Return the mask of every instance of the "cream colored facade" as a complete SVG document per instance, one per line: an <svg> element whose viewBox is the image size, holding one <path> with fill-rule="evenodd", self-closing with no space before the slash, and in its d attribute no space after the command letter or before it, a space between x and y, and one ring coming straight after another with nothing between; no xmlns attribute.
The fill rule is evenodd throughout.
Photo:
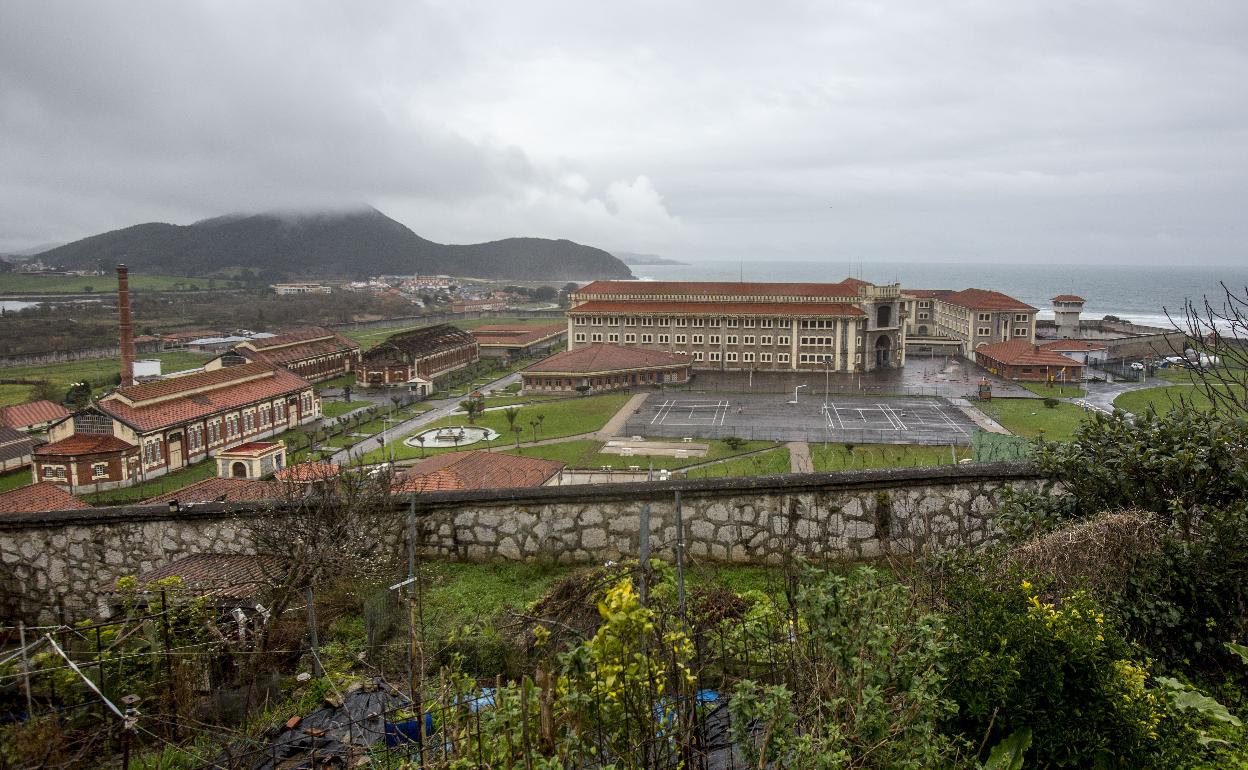
<svg viewBox="0 0 1248 770"><path fill-rule="evenodd" d="M981 346L998 342L1017 340L1035 341L1037 309L1001 293L975 289L956 291L902 293L905 310L907 339L916 344L939 344L944 341L957 347L958 352L968 355Z"/></svg>
<svg viewBox="0 0 1248 770"><path fill-rule="evenodd" d="M595 343L620 344L688 356L694 369L741 370L808 370L850 372L905 365L905 326L899 285L877 286L860 282L847 284L710 284L694 282L671 283L599 281L573 293L567 314L569 350Z"/></svg>

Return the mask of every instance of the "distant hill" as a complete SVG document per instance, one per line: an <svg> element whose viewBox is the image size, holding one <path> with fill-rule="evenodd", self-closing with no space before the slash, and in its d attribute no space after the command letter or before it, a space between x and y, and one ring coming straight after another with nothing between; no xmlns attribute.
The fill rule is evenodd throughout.
<svg viewBox="0 0 1248 770"><path fill-rule="evenodd" d="M686 263L652 254L637 253L617 251L612 253L626 265L640 266L663 265L688 265Z"/></svg>
<svg viewBox="0 0 1248 770"><path fill-rule="evenodd" d="M200 276L230 267L245 267L288 277L362 277L381 274L447 274L456 276L526 280L583 280L633 277L628 267L606 251L565 240L514 238L473 245L443 245L422 238L403 225L370 207L352 211L298 214L270 213L216 217L184 226L160 223L141 224L89 237L37 254L44 263L69 268L108 268L121 261L136 270L162 274Z"/></svg>

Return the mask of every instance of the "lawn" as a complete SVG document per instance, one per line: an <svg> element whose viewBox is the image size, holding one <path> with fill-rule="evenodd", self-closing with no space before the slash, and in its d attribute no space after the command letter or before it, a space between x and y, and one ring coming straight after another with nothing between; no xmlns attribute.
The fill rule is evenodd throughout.
<svg viewBox="0 0 1248 770"><path fill-rule="evenodd" d="M350 402L334 401L327 401L323 400L321 408L322 415L327 418L335 418L352 411L370 405L371 402L360 400L354 400Z"/></svg>
<svg viewBox="0 0 1248 770"><path fill-rule="evenodd" d="M26 486L32 483L32 476L30 468L28 467L0 474L0 492L6 492L21 487Z"/></svg>
<svg viewBox="0 0 1248 770"><path fill-rule="evenodd" d="M736 450L719 440L708 441L709 448L706 456L679 458L667 456L651 456L639 454L628 456L601 453L603 442L581 439L553 444L533 446L517 449L513 448L505 449L508 453L566 462L569 468L599 469L604 466L622 470L635 465L645 468L666 469L676 469L743 454L776 447L776 442L764 441L744 441ZM712 475L724 475L718 472Z"/></svg>
<svg viewBox="0 0 1248 770"><path fill-rule="evenodd" d="M1086 391L1082 388L1071 385L1053 385L1034 383L1019 382L1018 384L1030 391L1044 397L1065 398L1079 398L1086 395Z"/></svg>
<svg viewBox="0 0 1248 770"><path fill-rule="evenodd" d="M813 468L817 472L829 472L858 469L912 467L948 465L953 463L953 456L949 446L907 445L853 445L852 452L846 444L820 444L810 443L810 450ZM958 460L970 457L971 451L969 447L956 447Z"/></svg>
<svg viewBox="0 0 1248 770"><path fill-rule="evenodd" d="M543 595L552 584L575 569L571 566L536 563L471 564L459 562L424 561L422 572L426 582L423 602L426 638L436 643L468 625L492 626L491 621L509 604L521 611Z"/></svg>
<svg viewBox="0 0 1248 770"><path fill-rule="evenodd" d="M97 391L112 387L120 373L120 360L115 358L104 358L46 365L0 369L0 375L5 379L48 380L63 393L72 382L90 381ZM159 359L162 363L162 372L166 373L199 367L212 358L212 354L184 351L168 351L163 353L139 354L140 359ZM0 390L0 406L28 401L30 386L4 386L4 390Z"/></svg>
<svg viewBox="0 0 1248 770"><path fill-rule="evenodd" d="M214 476L218 466L213 458L131 487L81 495L84 500L94 505L116 505L133 503L176 490Z"/></svg>
<svg viewBox="0 0 1248 770"><path fill-rule="evenodd" d="M567 400L519 409L515 424L523 429L521 441L533 441L534 429L530 423L540 415L543 419L536 431L537 439L550 439L598 431L632 396L627 393L611 394ZM485 412L474 424L497 431L503 436L494 442L495 447L504 447L514 443L514 435L505 416L506 411ZM396 439L393 448L395 459L409 459L422 457L421 447L409 447ZM458 416L440 419L420 428L418 432L434 428L467 425L465 417ZM364 455L363 462L382 462L389 458L390 448L379 448ZM486 449L484 444L467 447L424 450L424 456L463 449Z"/></svg>
<svg viewBox="0 0 1248 770"><path fill-rule="evenodd" d="M690 469L685 472L684 477L688 479L735 477L779 474L791 472L791 457L787 447L778 447L773 449L713 464Z"/></svg>
<svg viewBox="0 0 1248 770"><path fill-rule="evenodd" d="M116 276L111 271L108 275L92 276L67 276L0 273L0 293L16 294L62 292L87 293L115 293L117 286ZM189 289L193 285L206 290L210 279L129 273L129 287L134 290L176 291Z"/></svg>
<svg viewBox="0 0 1248 770"><path fill-rule="evenodd" d="M530 326L541 326L558 324L565 325L567 321L561 317L491 317L487 318L461 320L450 322L455 326L468 330L487 325Z"/></svg>
<svg viewBox="0 0 1248 770"><path fill-rule="evenodd" d="M1114 400L1114 407L1136 414L1144 414L1150 406L1159 413L1165 413L1185 402L1190 404L1200 411L1210 411L1213 407L1212 401L1200 386L1189 384L1177 384L1131 391L1121 394ZM1244 395L1241 388L1239 400L1244 401ZM1225 391L1225 387L1218 390Z"/></svg>
<svg viewBox="0 0 1248 770"><path fill-rule="evenodd" d="M1027 399L994 398L990 401L975 403L979 409L1016 435L1033 438L1043 433L1045 439L1055 441L1068 441L1085 418L1086 412L1074 404L1061 402L1054 408L1045 407L1041 400Z"/></svg>

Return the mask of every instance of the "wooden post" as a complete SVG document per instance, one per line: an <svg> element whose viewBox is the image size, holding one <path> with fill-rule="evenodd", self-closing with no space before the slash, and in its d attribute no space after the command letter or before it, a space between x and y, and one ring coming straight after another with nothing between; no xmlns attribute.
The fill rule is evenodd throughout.
<svg viewBox="0 0 1248 770"><path fill-rule="evenodd" d="M319 643L313 593L313 589L310 585L305 592L305 597L307 605L307 615L310 633L311 648L313 655L313 659L314 673L318 678L324 676L324 671L319 658Z"/></svg>

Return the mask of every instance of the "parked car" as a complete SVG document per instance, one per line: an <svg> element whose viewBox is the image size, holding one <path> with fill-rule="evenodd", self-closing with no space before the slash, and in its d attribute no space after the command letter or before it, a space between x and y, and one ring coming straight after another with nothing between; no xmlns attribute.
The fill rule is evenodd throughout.
<svg viewBox="0 0 1248 770"><path fill-rule="evenodd" d="M1143 371L1145 368L1145 364L1142 362L1134 362L1130 364L1130 369L1138 371Z"/></svg>

